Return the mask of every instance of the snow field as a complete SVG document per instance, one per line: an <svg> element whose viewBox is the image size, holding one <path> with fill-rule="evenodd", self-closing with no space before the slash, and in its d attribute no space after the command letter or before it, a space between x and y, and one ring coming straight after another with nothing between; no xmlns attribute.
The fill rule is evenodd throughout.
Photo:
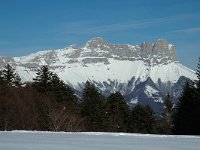
<svg viewBox="0 0 200 150"><path fill-rule="evenodd" d="M200 136L179 136L171 135L173 136L165 135L159 135L139 134L117 133L102 133L96 132L98 133L86 132L85 133L79 132L75 133L59 132L50 132L28 131L11 131L7 132L0 132L0 149L3 150L199 150L200 144Z"/></svg>

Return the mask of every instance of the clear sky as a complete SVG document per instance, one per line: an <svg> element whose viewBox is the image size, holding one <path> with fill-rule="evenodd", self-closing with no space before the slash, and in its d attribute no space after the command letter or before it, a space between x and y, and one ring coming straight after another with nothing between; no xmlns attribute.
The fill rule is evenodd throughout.
<svg viewBox="0 0 200 150"><path fill-rule="evenodd" d="M200 56L200 0L0 0L0 56L21 56L41 50L62 48L74 44L82 45L87 41L94 37L101 37L113 43L120 44L139 44L145 41L155 42L159 38L165 39L176 46L178 57L182 64L195 70Z"/></svg>

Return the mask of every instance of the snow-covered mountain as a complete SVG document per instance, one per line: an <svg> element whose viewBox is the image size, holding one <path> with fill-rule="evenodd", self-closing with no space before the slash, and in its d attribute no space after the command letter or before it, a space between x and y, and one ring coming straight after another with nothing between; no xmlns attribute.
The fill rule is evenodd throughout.
<svg viewBox="0 0 200 150"><path fill-rule="evenodd" d="M159 111L160 107L163 103L163 97L169 92L175 100L181 95L182 87L186 79L195 80L196 76L194 72L180 63L177 58L175 46L162 39L158 39L155 43L145 42L139 45L119 44L113 44L108 42L101 38L94 38L86 43L84 46L70 46L64 49L41 51L27 56L10 58L6 57L0 57L0 67L2 67L7 63L8 63L15 67L21 78L25 81L31 81L36 75L36 71L41 65L48 65L50 70L58 74L60 78L76 90L80 91L84 88L84 83L88 80L95 84L103 94L108 95L113 92L120 91L126 98L128 104L133 105L137 103L149 104L153 107L155 111Z"/></svg>

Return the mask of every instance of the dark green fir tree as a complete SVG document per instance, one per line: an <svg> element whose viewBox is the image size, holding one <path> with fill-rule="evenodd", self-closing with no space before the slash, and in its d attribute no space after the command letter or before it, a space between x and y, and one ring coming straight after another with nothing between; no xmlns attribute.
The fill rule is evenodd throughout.
<svg viewBox="0 0 200 150"><path fill-rule="evenodd" d="M87 81L83 90L83 97L81 107L81 111L82 115L86 118L87 122L87 126L88 130L93 131L103 131L104 127L103 123L104 117L104 97L99 93L94 84L93 84L88 81Z"/></svg>
<svg viewBox="0 0 200 150"><path fill-rule="evenodd" d="M155 131L156 124L156 120L154 114L154 113L151 107L147 105L146 106L140 105L139 104L137 105L133 108L131 115L131 119L132 117L133 123L132 132L145 133L154 133Z"/></svg>
<svg viewBox="0 0 200 150"><path fill-rule="evenodd" d="M59 78L57 74L53 73L55 74L52 74L50 82L51 90L55 97L57 102L73 105L76 105L77 103L77 97L75 95L74 91Z"/></svg>
<svg viewBox="0 0 200 150"><path fill-rule="evenodd" d="M43 93L44 92L50 91L50 86L51 88L50 83L52 74L49 70L47 66L43 66L35 73L37 74L36 78L33 78L33 84L38 90L39 91Z"/></svg>
<svg viewBox="0 0 200 150"><path fill-rule="evenodd" d="M192 121L193 116L192 107L193 107L194 91L193 89L187 81L184 87L183 92L177 104L175 109L174 124L174 130L175 134L191 134L192 131L191 130L194 122Z"/></svg>
<svg viewBox="0 0 200 150"><path fill-rule="evenodd" d="M127 132L128 130L129 114L130 114L128 106L125 101L123 95L119 92L117 92L112 94L107 98L106 107L106 125L108 129L108 131L117 132Z"/></svg>
<svg viewBox="0 0 200 150"><path fill-rule="evenodd" d="M197 80L191 86L187 81L183 91L183 92L177 104L176 109L174 120L174 130L175 134L185 134L200 135L200 127L199 129L200 123L200 59L197 68L197 73L196 71L197 76Z"/></svg>
<svg viewBox="0 0 200 150"><path fill-rule="evenodd" d="M168 93L164 99L164 104L163 109L161 113L161 123L162 133L167 134L171 134L172 132L173 125L172 121L173 113L173 104L171 98L169 94Z"/></svg>
<svg viewBox="0 0 200 150"><path fill-rule="evenodd" d="M7 85L10 86L16 86L14 87L20 86L22 85L21 80L21 79L17 73L16 73L14 68L12 67L10 66L12 65L7 64L3 70L2 70L0 74L1 76L0 80L1 84Z"/></svg>

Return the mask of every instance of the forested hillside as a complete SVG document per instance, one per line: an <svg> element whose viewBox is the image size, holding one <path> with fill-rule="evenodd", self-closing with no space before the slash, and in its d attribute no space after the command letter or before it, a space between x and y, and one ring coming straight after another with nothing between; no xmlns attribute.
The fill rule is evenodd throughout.
<svg viewBox="0 0 200 150"><path fill-rule="evenodd" d="M37 72L37 76L33 80L33 82L26 83L22 83L20 77L8 63L0 73L0 130L34 130L57 131L90 131L113 132L130 132L145 133L168 134L200 134L200 65L198 64L197 74L198 80L192 84L186 83L184 87L184 90L177 104L173 104L171 97L169 94L163 97L164 102L164 106L162 111L159 115L154 113L151 107L147 105L137 105L133 108L130 108L127 104L122 94L118 92L114 93L107 97L103 96L97 89L94 84L87 81L84 88L81 98L78 98L72 89L66 84L54 73L50 71L47 66L42 66Z"/></svg>

